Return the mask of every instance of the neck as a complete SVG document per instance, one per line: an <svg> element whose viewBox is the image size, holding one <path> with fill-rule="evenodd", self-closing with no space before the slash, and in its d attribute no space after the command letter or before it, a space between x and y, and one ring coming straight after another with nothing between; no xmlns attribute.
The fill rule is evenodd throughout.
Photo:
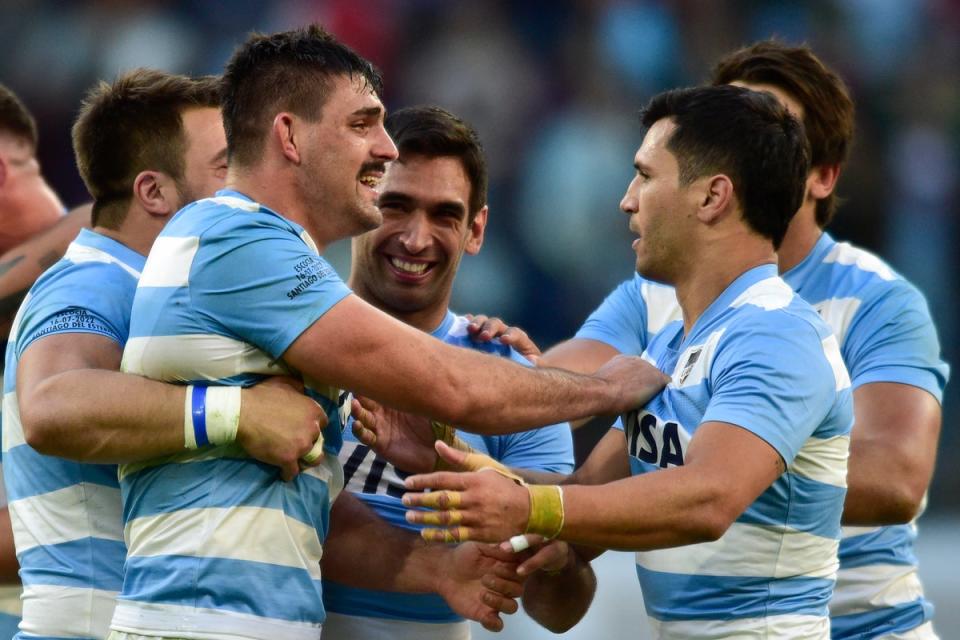
<svg viewBox="0 0 960 640"><path fill-rule="evenodd" d="M155 238L151 239L140 238L137 234L126 231L122 229L118 230L108 228L101 226L95 226L92 230L103 236L110 238L132 250L144 256L147 256Z"/></svg>
<svg viewBox="0 0 960 640"><path fill-rule="evenodd" d="M778 265L780 274L785 273L803 261L812 250L824 231L816 224L815 213L815 207L816 201L812 200L800 209L791 222L783 241L778 251Z"/></svg>
<svg viewBox="0 0 960 640"><path fill-rule="evenodd" d="M747 240L740 238L736 243L708 243L696 260L692 260L687 272L676 279L674 284L683 314L684 328L685 335L689 333L696 322L708 308L734 280L750 269L765 264L776 264L777 257L769 241L751 234Z"/></svg>
<svg viewBox="0 0 960 640"><path fill-rule="evenodd" d="M318 252L322 255L330 241L316 228L308 214L308 209L295 182L286 178L281 172L275 172L260 167L251 169L230 169L225 187L239 192L304 228L317 246Z"/></svg>
<svg viewBox="0 0 960 640"><path fill-rule="evenodd" d="M438 300L424 308L411 311L406 311L391 307L376 297L368 287L352 273L347 283L350 289L361 299L396 319L425 333L431 333L439 327L445 317L449 307L450 292L448 291L442 300Z"/></svg>

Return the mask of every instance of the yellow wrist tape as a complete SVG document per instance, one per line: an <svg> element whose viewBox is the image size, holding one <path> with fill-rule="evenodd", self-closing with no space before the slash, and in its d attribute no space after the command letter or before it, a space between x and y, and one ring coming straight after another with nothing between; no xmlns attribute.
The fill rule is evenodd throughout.
<svg viewBox="0 0 960 640"><path fill-rule="evenodd" d="M561 532L564 522L563 496L561 487L557 485L526 485L530 498L530 513L525 533L533 533L542 535L549 539L553 539Z"/></svg>

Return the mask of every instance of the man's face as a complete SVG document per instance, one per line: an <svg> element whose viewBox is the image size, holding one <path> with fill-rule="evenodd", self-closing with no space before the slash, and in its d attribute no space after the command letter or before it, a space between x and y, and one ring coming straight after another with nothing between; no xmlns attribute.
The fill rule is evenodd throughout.
<svg viewBox="0 0 960 640"><path fill-rule="evenodd" d="M676 157L666 147L676 126L671 119L660 119L649 129L634 159L636 174L629 185L620 205L622 211L630 216L629 228L639 237L632 243L636 256L637 272L647 278L672 284L673 269L695 220L695 206L691 207L691 197L687 189L679 185L679 169Z"/></svg>
<svg viewBox="0 0 960 640"><path fill-rule="evenodd" d="M468 222L471 183L460 160L455 157L430 157L410 155L390 164L382 181L379 203L384 222L380 227L354 239L351 279L358 291L373 298L371 302L388 312L407 313L446 308L456 273L464 252L476 254L481 247L487 216L486 207L482 208L472 220Z"/></svg>
<svg viewBox="0 0 960 640"><path fill-rule="evenodd" d="M379 195L377 188L388 163L397 157L397 150L383 126L385 111L379 98L362 80L343 75L331 79L331 89L318 122L307 123L302 151L303 181L302 188L307 197L311 213L326 236L323 240L328 242L376 228L383 220L376 203Z"/></svg>
<svg viewBox="0 0 960 640"><path fill-rule="evenodd" d="M186 111L181 115L186 142L184 158L184 174L177 184L179 199L178 209L197 200L212 196L218 190L224 188L227 170L225 134L220 110L215 108L194 108Z"/></svg>
<svg viewBox="0 0 960 640"><path fill-rule="evenodd" d="M0 254L12 248L54 224L64 212L63 204L44 178L33 147L28 141L16 136L0 134L0 200Z"/></svg>

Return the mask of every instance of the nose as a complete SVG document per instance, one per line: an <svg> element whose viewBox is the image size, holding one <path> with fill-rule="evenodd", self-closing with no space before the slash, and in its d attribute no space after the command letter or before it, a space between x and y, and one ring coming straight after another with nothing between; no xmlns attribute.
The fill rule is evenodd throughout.
<svg viewBox="0 0 960 640"><path fill-rule="evenodd" d="M637 212L639 204L638 199L634 193L633 188L637 178L634 178L630 183L620 203L620 208L622 212L628 215L631 215Z"/></svg>
<svg viewBox="0 0 960 640"><path fill-rule="evenodd" d="M392 139L382 125L380 124L377 138L371 149L371 154L380 160L386 162L395 160L398 156L398 150Z"/></svg>
<svg viewBox="0 0 960 640"><path fill-rule="evenodd" d="M405 250L412 255L419 254L429 247L432 240L432 236L430 232L430 225L426 215L423 211L416 211L407 217L403 232L399 235L399 240Z"/></svg>

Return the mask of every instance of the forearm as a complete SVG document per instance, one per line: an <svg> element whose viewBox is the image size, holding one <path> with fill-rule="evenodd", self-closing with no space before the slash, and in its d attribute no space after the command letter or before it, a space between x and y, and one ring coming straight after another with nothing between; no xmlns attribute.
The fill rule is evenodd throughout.
<svg viewBox="0 0 960 640"><path fill-rule="evenodd" d="M567 565L558 572L537 571L526 581L522 601L525 612L540 625L555 633L563 633L579 622L588 610L596 590L596 577L589 563L570 546Z"/></svg>
<svg viewBox="0 0 960 640"><path fill-rule="evenodd" d="M542 366L560 368L584 374L591 374L612 358L619 354L617 350L607 344L594 340L573 338L556 345L544 353L540 358L538 364Z"/></svg>
<svg viewBox="0 0 960 640"><path fill-rule="evenodd" d="M41 381L33 392L34 399L21 405L21 415L29 443L42 453L88 462L109 463L145 460L176 453L184 449L184 401L185 387L163 383L124 373L99 369L77 369L63 372Z"/></svg>
<svg viewBox="0 0 960 640"><path fill-rule="evenodd" d="M9 508L5 506L0 509L0 584L16 584L20 582L18 573L19 569L19 565L17 560L9 512Z"/></svg>
<svg viewBox="0 0 960 640"><path fill-rule="evenodd" d="M439 545L429 545L416 533L391 525L375 514L368 506L348 492L341 492L331 509L329 534L325 542L322 569L326 578L358 588L414 593L429 593L437 591L437 566L450 549Z"/></svg>

